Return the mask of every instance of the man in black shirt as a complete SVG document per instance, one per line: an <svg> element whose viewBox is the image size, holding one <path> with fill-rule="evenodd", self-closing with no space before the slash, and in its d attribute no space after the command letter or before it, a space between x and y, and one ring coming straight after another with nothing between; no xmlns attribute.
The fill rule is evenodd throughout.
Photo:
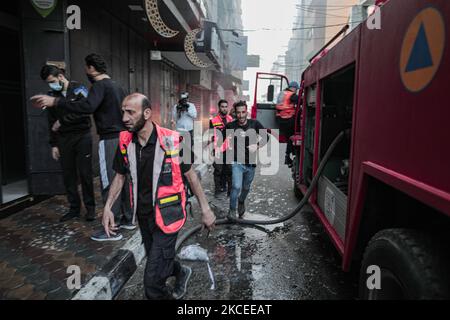
<svg viewBox="0 0 450 320"><path fill-rule="evenodd" d="M248 108L245 102L242 101L235 104L234 107L236 113L237 121L230 123L226 126L226 133L227 137L232 143L232 154L227 154L227 163L232 159L232 189L230 199L230 216L235 217L237 211L241 219L244 215L246 210L245 203L251 188L255 175L257 164L257 151L267 144L269 137L265 129L260 122L248 119Z"/></svg>
<svg viewBox="0 0 450 320"><path fill-rule="evenodd" d="M133 182L138 186L136 192L137 202L136 213L148 258L144 278L145 292L148 299L156 300L173 298L180 299L185 295L187 284L192 272L190 268L181 265L175 259L175 249L178 233L172 234L165 233L156 222L156 214L154 204L154 192L159 193L153 182L158 181L158 188L164 174L154 173L157 148L162 148L158 135L158 131L152 121L152 110L148 98L140 94L133 94L125 99L122 106L124 124L133 135L131 143L135 145L135 163L131 160L132 156L128 154L126 162L120 147L117 151L114 163L114 168L116 175L113 181L103 215L103 225L108 236L114 235L117 229L111 208L126 183L126 176L132 174L135 168L137 180ZM209 230L213 229L216 218L209 205L197 175L190 164L179 163L182 174L189 183L193 192L197 196L202 212L202 222ZM166 281L171 275L177 278L172 296L166 286ZM178 178L174 176L175 169L171 166L170 174L172 182ZM182 146L187 149L191 146ZM181 154L177 159L183 158Z"/></svg>
<svg viewBox="0 0 450 320"><path fill-rule="evenodd" d="M104 202L106 202L111 182L114 177L113 162L119 139L120 132L124 130L121 111L121 104L126 95L124 90L107 75L107 65L104 59L100 56L96 54L91 54L85 58L86 66L86 73L88 78L92 84L88 98L84 100L73 100L62 97L57 98L45 96L38 96L34 97L42 107L61 109L80 114L88 115L93 114L100 139L99 144L99 164L101 177L102 195ZM121 223L121 227L130 230L137 228L132 222L132 215L129 197L129 190L124 190L119 201L114 204L113 209L116 219ZM117 241L122 239L122 235L118 234L105 240L104 234L100 233L95 235L91 238L96 241Z"/></svg>
<svg viewBox="0 0 450 320"><path fill-rule="evenodd" d="M139 141L138 136L134 134L132 142L136 144L137 148L136 149L137 169L138 185L137 214L138 218L142 217L146 218L150 217L153 212L152 194L153 190L153 167L155 156L155 148L157 145L157 133L154 129L146 145L142 146ZM124 162L124 158L121 152L120 148L118 148L115 156L113 168L116 173L125 176L129 173L128 165ZM193 168L191 164L180 163L181 169L183 175L187 173ZM180 151L180 157L182 160L183 156ZM186 150L191 147L186 146Z"/></svg>
<svg viewBox="0 0 450 320"><path fill-rule="evenodd" d="M95 201L93 185L92 160L92 137L90 132L91 124L90 116L72 113L65 110L55 109L47 109L49 127L50 143L52 150L52 156L55 161L61 161L64 183L70 208L68 213L61 218L61 222L65 222L80 216L81 204L81 200L78 191L78 175L80 178L83 195L83 200L86 211L86 220L91 221L95 220ZM85 100L87 96L87 89L82 85L76 82L70 81L64 76L64 71L57 67L52 65L45 65L42 69L40 75L42 79L48 84L51 90L48 94L53 97L63 97L74 100Z"/></svg>

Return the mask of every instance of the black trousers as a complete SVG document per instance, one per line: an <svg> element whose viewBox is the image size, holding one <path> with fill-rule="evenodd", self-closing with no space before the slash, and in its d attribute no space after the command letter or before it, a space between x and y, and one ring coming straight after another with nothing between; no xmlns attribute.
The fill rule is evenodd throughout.
<svg viewBox="0 0 450 320"><path fill-rule="evenodd" d="M147 255L147 261L144 276L145 297L150 300L170 300L171 296L166 284L167 279L173 276L178 276L181 271L181 264L175 260L176 251L175 250L178 234L171 235L167 235L162 232L156 224L154 213L148 215L138 215L138 219L143 241Z"/></svg>
<svg viewBox="0 0 450 320"><path fill-rule="evenodd" d="M99 143L99 153L100 175L103 202L106 204L108 197L110 188L116 174L113 168L114 164L114 160L119 144L119 138L114 139L102 140ZM133 219L133 212L131 206L129 182L127 178L121 193L119 197L112 207L112 211L114 215L116 223L130 223Z"/></svg>
<svg viewBox="0 0 450 320"><path fill-rule="evenodd" d="M216 192L224 191L226 190L230 192L231 192L232 186L232 174L231 165L227 164L226 163L226 155L224 154L223 156L222 163L215 163L213 164L214 170L214 176L215 188Z"/></svg>
<svg viewBox="0 0 450 320"><path fill-rule="evenodd" d="M90 133L84 134L68 134L60 136L58 142L60 151L64 182L70 207L71 213L79 213L81 209L81 200L78 191L78 178L80 179L82 190L84 206L89 213L95 213L95 200L93 182L92 157L92 138Z"/></svg>
<svg viewBox="0 0 450 320"><path fill-rule="evenodd" d="M288 119L284 119L278 118L277 120L280 127L280 133L285 136L289 139L287 145L286 156L291 155L293 152L293 143L289 138L293 136L295 132L295 117Z"/></svg>

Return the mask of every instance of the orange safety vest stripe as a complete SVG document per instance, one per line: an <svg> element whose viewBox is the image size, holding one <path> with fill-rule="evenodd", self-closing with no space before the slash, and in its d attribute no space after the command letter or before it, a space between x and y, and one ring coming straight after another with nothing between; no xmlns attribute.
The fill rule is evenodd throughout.
<svg viewBox="0 0 450 320"><path fill-rule="evenodd" d="M225 128L225 124L221 116L217 115L216 117L211 120L214 129L214 148L216 155L220 153L225 153L229 146L229 141L226 139L220 147L220 149L218 145L218 130L222 130ZM229 115L226 116L227 123L233 122L233 118ZM222 137L223 141L224 137Z"/></svg>
<svg viewBox="0 0 450 320"><path fill-rule="evenodd" d="M179 152L180 146L180 137L178 133L170 130L155 126L161 150L155 149L155 163L158 159L156 157L161 157L162 163L162 167L154 168L153 177L153 181L157 181L157 185L153 186L156 197L154 200L154 206L156 225L166 234L174 234L179 232L186 222L186 207L187 197L180 164ZM121 151L130 167L130 171L136 172L137 164L134 157L127 157L130 147L132 139L132 134L128 132L122 132L120 136L120 145ZM133 186L133 204L136 204L137 181L129 181ZM133 205L135 213L137 208Z"/></svg>
<svg viewBox="0 0 450 320"><path fill-rule="evenodd" d="M295 114L295 104L291 103L291 99L294 94L294 92L288 91L286 91L283 98L283 102L276 107L277 111L277 117L279 117L283 119L288 119L292 118Z"/></svg>

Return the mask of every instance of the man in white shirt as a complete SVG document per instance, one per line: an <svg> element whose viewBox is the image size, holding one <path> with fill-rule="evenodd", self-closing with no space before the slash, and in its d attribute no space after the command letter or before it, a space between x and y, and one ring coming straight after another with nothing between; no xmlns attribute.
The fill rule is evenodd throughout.
<svg viewBox="0 0 450 320"><path fill-rule="evenodd" d="M189 93L182 93L178 104L174 106L173 111L173 125L178 132L185 136L189 133L191 138L191 143L193 146L193 140L194 122L197 118L198 114L197 115L197 110L195 105L189 102Z"/></svg>

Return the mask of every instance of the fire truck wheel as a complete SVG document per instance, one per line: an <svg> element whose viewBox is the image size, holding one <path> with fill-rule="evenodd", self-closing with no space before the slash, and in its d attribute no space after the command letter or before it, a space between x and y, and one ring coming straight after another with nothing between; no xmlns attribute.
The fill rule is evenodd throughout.
<svg viewBox="0 0 450 320"><path fill-rule="evenodd" d="M450 295L448 272L448 263L447 250L440 247L439 243L430 236L424 233L412 230L399 229L383 230L375 236L368 245L363 261L360 278L360 297L364 300L415 300L448 299Z"/></svg>

